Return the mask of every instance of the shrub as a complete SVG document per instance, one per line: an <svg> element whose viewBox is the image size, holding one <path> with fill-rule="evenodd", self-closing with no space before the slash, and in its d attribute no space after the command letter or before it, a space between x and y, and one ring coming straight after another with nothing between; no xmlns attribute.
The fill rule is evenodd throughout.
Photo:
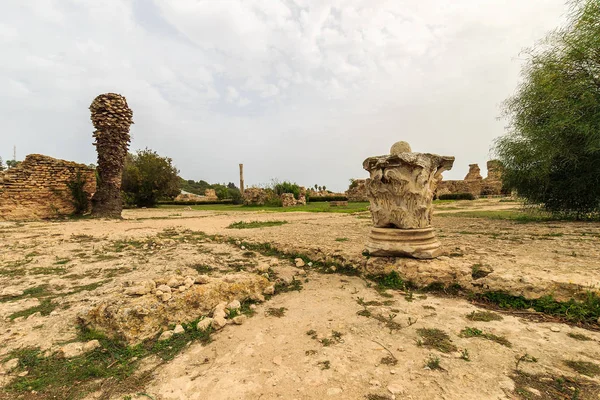
<svg viewBox="0 0 600 400"><path fill-rule="evenodd" d="M298 184L285 181L280 183L274 182L273 189L276 195L280 196L285 193L291 193L293 194L295 199L299 199L300 195L300 187Z"/></svg>
<svg viewBox="0 0 600 400"><path fill-rule="evenodd" d="M475 196L473 194L469 193L450 193L448 194L443 194L439 196L438 197L439 200L475 200Z"/></svg>
<svg viewBox="0 0 600 400"><path fill-rule="evenodd" d="M319 202L340 201L346 201L349 199L345 196L318 196L313 197L309 197L311 198L306 200L312 202Z"/></svg>
<svg viewBox="0 0 600 400"><path fill-rule="evenodd" d="M78 172L75 178L67 183L67 187L69 188L71 195L71 201L75 209L73 215L81 215L85 213L89 210L90 202L90 195L84 189L86 183L82 176L80 172Z"/></svg>

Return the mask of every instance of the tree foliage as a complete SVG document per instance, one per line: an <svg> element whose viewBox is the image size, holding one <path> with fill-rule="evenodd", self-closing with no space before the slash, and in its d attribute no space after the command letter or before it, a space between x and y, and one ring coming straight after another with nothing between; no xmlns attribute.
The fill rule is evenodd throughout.
<svg viewBox="0 0 600 400"><path fill-rule="evenodd" d="M178 171L172 163L172 159L167 157L162 157L157 153L149 149L139 150L136 154L128 154L125 161L125 166L123 170L122 191L123 191L126 203L140 207L154 207L160 199L167 198L172 199L180 193Z"/></svg>
<svg viewBox="0 0 600 400"><path fill-rule="evenodd" d="M0 156L0 172L5 170L5 167L4 164L3 160Z"/></svg>
<svg viewBox="0 0 600 400"><path fill-rule="evenodd" d="M509 121L507 134L496 141L495 151L505 167L504 184L511 189L516 189L520 195L532 203L542 203L547 210L556 213L573 214L579 218L598 214L600 209L600 3L596 0L579 0L572 3L572 11L569 22L566 26L551 33L534 48L528 51L528 60L522 71L523 80L513 97L509 98L504 105L504 115Z"/></svg>

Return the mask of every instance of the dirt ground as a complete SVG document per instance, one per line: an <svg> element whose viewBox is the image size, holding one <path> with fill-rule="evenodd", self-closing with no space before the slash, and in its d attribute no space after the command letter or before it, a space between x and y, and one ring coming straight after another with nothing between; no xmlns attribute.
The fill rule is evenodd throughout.
<svg viewBox="0 0 600 400"><path fill-rule="evenodd" d="M600 399L600 372L596 373L593 364L600 368L600 332L559 323L541 323L517 314L494 312L492 321L473 321L466 316L480 310L466 299L377 289L373 283L361 277L322 273L308 266L299 271L289 260L282 260L272 268L273 276L294 276L303 288L279 294L256 306L256 314L241 325L229 325L215 334L210 344L192 343L170 362L162 363L149 357L138 368L152 371L152 379L132 392L113 394L103 388L86 396L90 399L336 399ZM361 255L370 224L367 214L296 213L195 211L183 208L124 211L125 221L0 222L0 385L9 385L20 371L10 369L11 352L21 348L39 347L49 355L77 337L77 315L100 301L123 291L123 287L145 279L168 275L185 275L206 267L216 276L244 270L256 274L273 258L250 253L239 244L210 239L192 240L195 231L257 243L270 243L279 250L304 254L314 260L348 264L362 270L377 267L376 262ZM509 221L442 215L465 210L512 209L515 204L483 201L463 206L459 203L439 206L435 225L447 254L436 261L389 261L405 276L420 284L456 281L474 290L502 290L531 297L550 294L566 300L573 294L600 288L600 223L545 222L525 224ZM250 229L227 229L231 223L239 221L287 221L285 225ZM0 398L45 398L43 392L17 392L5 390ZM473 277L474 264L489 273L486 277ZM591 366L591 371L580 369L581 365Z"/></svg>

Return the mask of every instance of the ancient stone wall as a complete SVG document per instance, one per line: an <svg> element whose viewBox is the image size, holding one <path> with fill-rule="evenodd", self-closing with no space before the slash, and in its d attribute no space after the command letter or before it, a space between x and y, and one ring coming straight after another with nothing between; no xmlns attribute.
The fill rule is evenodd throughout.
<svg viewBox="0 0 600 400"><path fill-rule="evenodd" d="M256 205L260 206L264 205L269 199L269 193L265 189L259 188L245 188L243 195L244 205Z"/></svg>
<svg viewBox="0 0 600 400"><path fill-rule="evenodd" d="M63 160L56 159L38 154L33 154L27 156L20 165L0 173L0 220L27 220L53 218L63 215L72 214L75 210L71 193L68 183L76 180L79 173L85 183L84 190L91 197L96 189L96 181L95 170L85 165Z"/></svg>
<svg viewBox="0 0 600 400"><path fill-rule="evenodd" d="M503 194L502 189L502 177L503 167L499 160L492 160L487 162L488 176L484 179L481 175L479 166L476 164L469 164L469 171L464 180L451 180L439 182L436 194L439 196L444 194L465 193L470 193L477 197L481 196L498 195Z"/></svg>
<svg viewBox="0 0 600 400"><path fill-rule="evenodd" d="M364 179L357 179L354 181L357 185L347 190L346 194L348 201L355 202L364 202L368 201L366 188L365 184L366 180Z"/></svg>

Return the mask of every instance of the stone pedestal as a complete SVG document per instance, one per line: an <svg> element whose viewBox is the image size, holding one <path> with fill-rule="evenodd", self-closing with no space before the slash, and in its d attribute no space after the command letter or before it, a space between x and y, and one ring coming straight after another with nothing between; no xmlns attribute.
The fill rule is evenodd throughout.
<svg viewBox="0 0 600 400"><path fill-rule="evenodd" d="M419 258L433 258L441 255L440 244L436 239L431 224L431 218L433 211L432 201L442 172L452 168L455 158L426 153L413 153L407 142L399 142L393 145L389 155L367 158L362 167L370 173L370 177L365 184L374 226L368 240L367 249L372 256L399 256Z"/></svg>
<svg viewBox="0 0 600 400"><path fill-rule="evenodd" d="M380 257L389 257L400 256L411 257L421 259L430 259L441 255L441 244L436 238L433 228L409 229L383 228L379 228L373 227L367 242L366 249L371 256Z"/></svg>

